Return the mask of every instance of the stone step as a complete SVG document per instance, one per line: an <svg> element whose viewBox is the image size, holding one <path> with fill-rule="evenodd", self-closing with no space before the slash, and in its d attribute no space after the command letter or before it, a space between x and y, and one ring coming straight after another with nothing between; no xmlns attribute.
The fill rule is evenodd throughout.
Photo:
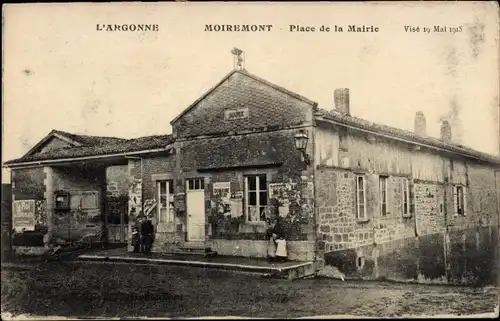
<svg viewBox="0 0 500 321"><path fill-rule="evenodd" d="M212 252L211 247L203 243L188 242L178 247L177 249L184 252L203 253L207 253Z"/></svg>
<svg viewBox="0 0 500 321"><path fill-rule="evenodd" d="M185 255L202 256L207 257L212 256L216 256L218 252L214 251L210 250L211 249L200 251L192 251L194 250L188 251L180 249L175 249L175 250L164 252L165 254L174 255Z"/></svg>
<svg viewBox="0 0 500 321"><path fill-rule="evenodd" d="M314 266L313 262L297 262L297 264L286 266L274 265L262 266L261 264L257 265L251 265L243 263L238 264L237 258L234 263L217 262L215 258L212 262L201 259L197 259L195 255L192 260L188 260L175 257L167 258L130 257L124 256L114 256L100 255L97 253L95 254L80 255L78 258L79 261L100 261L106 263L126 263L143 264L166 265L207 268L256 275L256 276L278 278L291 280L314 276Z"/></svg>

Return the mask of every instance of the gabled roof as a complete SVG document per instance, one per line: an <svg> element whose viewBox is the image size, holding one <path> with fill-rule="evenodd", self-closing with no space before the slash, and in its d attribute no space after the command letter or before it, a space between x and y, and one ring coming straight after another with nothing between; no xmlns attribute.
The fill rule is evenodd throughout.
<svg viewBox="0 0 500 321"><path fill-rule="evenodd" d="M54 129L24 155L23 157L28 157L34 154L42 147L53 138L57 138L62 140L74 147L89 146L104 145L112 143L116 143L125 140L120 138L112 137L93 136L85 135L74 134Z"/></svg>
<svg viewBox="0 0 500 321"><path fill-rule="evenodd" d="M201 101L215 90L234 74L238 73L246 76L265 85L269 86L275 89L307 103L314 107L317 106L317 103L306 98L302 96L270 82L266 80L256 76L250 73L244 69L239 70L235 69L230 72L224 77L213 87L206 92L189 106L170 122L171 126L172 125L183 116L193 108Z"/></svg>
<svg viewBox="0 0 500 321"><path fill-rule="evenodd" d="M126 139L114 137L104 136L95 136L76 134L66 132L58 130L53 130L52 132L69 138L79 143L84 146L90 146L110 144L114 144L114 143L126 141Z"/></svg>
<svg viewBox="0 0 500 321"><path fill-rule="evenodd" d="M64 133L64 137L74 139L79 145L73 147L57 149L38 154L27 154L20 158L5 162L5 165L21 164L26 162L62 159L113 154L137 152L155 149L165 148L174 141L173 135L155 135L129 139L111 137L93 136L73 134L55 130L51 132L59 134Z"/></svg>
<svg viewBox="0 0 500 321"><path fill-rule="evenodd" d="M372 122L334 110L330 111L318 109L314 116L320 119L322 118L336 122L342 125L352 126L357 129L370 131L376 134L387 136L394 139L408 141L420 145L443 150L468 157L478 159L490 163L500 165L500 158L486 153L480 152L471 148L456 144L444 142L444 141L433 137L421 136L416 133L385 125Z"/></svg>

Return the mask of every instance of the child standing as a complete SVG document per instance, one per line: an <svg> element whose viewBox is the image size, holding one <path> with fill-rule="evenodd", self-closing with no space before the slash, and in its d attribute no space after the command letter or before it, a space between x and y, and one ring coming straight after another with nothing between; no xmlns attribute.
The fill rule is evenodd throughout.
<svg viewBox="0 0 500 321"><path fill-rule="evenodd" d="M286 241L282 235L280 238L275 241L277 245L276 250L276 257L278 260L283 262L287 260L287 256Z"/></svg>

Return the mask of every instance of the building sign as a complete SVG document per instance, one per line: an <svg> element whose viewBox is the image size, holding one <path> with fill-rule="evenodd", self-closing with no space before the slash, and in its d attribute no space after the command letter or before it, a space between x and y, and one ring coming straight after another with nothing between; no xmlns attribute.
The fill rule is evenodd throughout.
<svg viewBox="0 0 500 321"><path fill-rule="evenodd" d="M32 231L35 229L35 200L19 200L13 202L13 208L12 219L14 229L21 231L21 230Z"/></svg>
<svg viewBox="0 0 500 321"><path fill-rule="evenodd" d="M247 119L249 116L249 112L248 108L244 108L242 109L232 110L228 110L224 111L224 120L230 120Z"/></svg>

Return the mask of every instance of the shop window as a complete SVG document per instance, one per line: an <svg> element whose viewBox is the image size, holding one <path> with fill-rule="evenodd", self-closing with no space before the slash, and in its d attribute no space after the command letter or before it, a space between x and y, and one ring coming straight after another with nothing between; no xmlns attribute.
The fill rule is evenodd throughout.
<svg viewBox="0 0 500 321"><path fill-rule="evenodd" d="M367 219L366 208L366 180L364 175L357 175L355 176L356 182L356 209L357 219L360 220L365 220Z"/></svg>
<svg viewBox="0 0 500 321"><path fill-rule="evenodd" d="M245 208L246 216L247 221L254 222L260 222L266 220L266 208L268 199L268 195L266 175L254 175L250 176L245 176L245 196L246 204Z"/></svg>
<svg viewBox="0 0 500 321"><path fill-rule="evenodd" d="M466 192L466 187L462 185L457 185L455 186L454 187L454 212L456 216L460 215L461 216L465 216L466 214L466 195L465 190Z"/></svg>
<svg viewBox="0 0 500 321"><path fill-rule="evenodd" d="M173 182L169 180L163 181L157 181L157 198L158 200L157 205L158 221L162 223L170 222L174 222L173 207L173 196L174 198Z"/></svg>
<svg viewBox="0 0 500 321"><path fill-rule="evenodd" d="M383 216L387 215L387 211L388 199L387 195L388 189L387 187L388 183L388 177L384 176L380 176L379 179L379 186L380 206L380 212L382 216Z"/></svg>

